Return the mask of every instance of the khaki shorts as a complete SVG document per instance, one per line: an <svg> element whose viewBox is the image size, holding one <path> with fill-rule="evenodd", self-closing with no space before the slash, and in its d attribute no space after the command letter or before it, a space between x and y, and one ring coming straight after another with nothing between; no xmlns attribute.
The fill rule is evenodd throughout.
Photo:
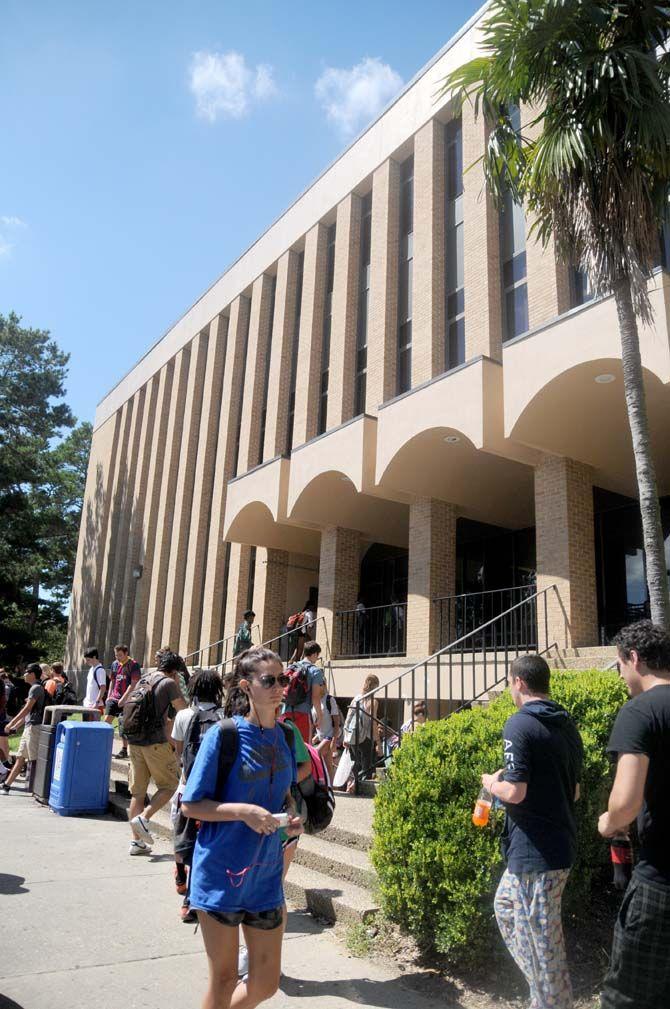
<svg viewBox="0 0 670 1009"><path fill-rule="evenodd" d="M153 780L158 789L166 789L175 790L180 779L180 769L178 761L169 743L165 742L146 746L134 744L129 745L130 768L129 775L129 790L133 797L145 798L150 780Z"/></svg>
<svg viewBox="0 0 670 1009"><path fill-rule="evenodd" d="M37 761L39 741L39 735L36 730L38 726L29 725L25 725L17 753L17 756L21 757L28 761Z"/></svg>

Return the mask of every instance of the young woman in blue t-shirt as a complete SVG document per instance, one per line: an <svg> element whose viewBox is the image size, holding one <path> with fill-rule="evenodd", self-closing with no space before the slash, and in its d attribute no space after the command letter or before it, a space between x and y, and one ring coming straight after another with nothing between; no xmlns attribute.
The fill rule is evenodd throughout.
<svg viewBox="0 0 670 1009"><path fill-rule="evenodd" d="M275 716L286 680L280 658L268 649L252 648L237 658L236 685L249 699L249 714L235 716L238 734L238 750L221 796L215 795L222 733L212 730L205 735L182 795L183 813L201 821L194 854L190 892L191 906L197 911L209 964L209 986L202 1009L226 1009L239 1006L250 1009L272 996L278 988L285 914L282 881L283 855L276 814L286 810L290 815L287 833L294 837L303 831L289 789L296 778L295 757ZM247 981L238 981L239 926L242 925L249 958Z"/></svg>

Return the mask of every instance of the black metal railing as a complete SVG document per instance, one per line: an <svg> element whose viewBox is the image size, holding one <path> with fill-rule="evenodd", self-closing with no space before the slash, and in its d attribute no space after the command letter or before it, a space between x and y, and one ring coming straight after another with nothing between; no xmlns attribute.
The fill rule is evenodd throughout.
<svg viewBox="0 0 670 1009"><path fill-rule="evenodd" d="M327 625L324 617L317 617L308 627L310 640L317 640L321 646L321 662L326 672L329 685L329 691L333 692L334 683L331 659L331 651ZM259 647L268 648L277 653L285 663L289 663L294 657L298 640L298 630L290 630L260 643ZM232 655L217 665L217 669L222 677L233 670L234 659Z"/></svg>
<svg viewBox="0 0 670 1009"><path fill-rule="evenodd" d="M345 658L380 657L405 655L406 650L406 632L407 602L335 612L335 653L338 657Z"/></svg>
<svg viewBox="0 0 670 1009"><path fill-rule="evenodd" d="M360 697L354 707L350 724L354 739L362 740L356 755L356 786L379 767L385 766L395 745L399 745L402 737L402 726L407 720L413 727L413 710L418 701L424 702L431 718L449 717L487 696L490 691L505 684L512 661L519 655L535 652L538 636L548 640L548 594L556 592L556 586L552 585L516 602L506 610L458 638L415 666L402 672L388 682ZM532 619L540 624L532 635L516 633L516 629L523 627Z"/></svg>
<svg viewBox="0 0 670 1009"><path fill-rule="evenodd" d="M226 662L232 657L236 633L225 638L218 640L184 656L184 660L189 667L214 667ZM260 626L256 624L251 627L252 643L260 644ZM253 642L256 636L257 641Z"/></svg>
<svg viewBox="0 0 670 1009"><path fill-rule="evenodd" d="M512 609L516 604L533 598L536 592L535 584L470 593L466 593L433 599L439 647L444 647L456 639L484 628L481 632L483 638L488 635L487 645L491 647L493 631L487 624L496 617ZM537 643L537 620L532 607L528 607L507 623L504 629L509 647L535 647ZM499 640L498 647L505 647Z"/></svg>

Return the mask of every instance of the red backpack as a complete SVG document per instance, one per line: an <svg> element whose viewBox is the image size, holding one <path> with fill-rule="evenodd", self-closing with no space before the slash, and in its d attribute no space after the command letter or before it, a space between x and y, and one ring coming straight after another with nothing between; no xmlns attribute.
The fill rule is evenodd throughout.
<svg viewBox="0 0 670 1009"><path fill-rule="evenodd" d="M287 631L293 631L299 628L303 622L304 616L304 612L298 612L298 613L291 615L287 621L286 625Z"/></svg>
<svg viewBox="0 0 670 1009"><path fill-rule="evenodd" d="M283 700L285 705L289 708L295 708L310 699L310 687L307 666L304 662L300 662L289 665L286 670L286 674L289 678L289 682L283 691Z"/></svg>

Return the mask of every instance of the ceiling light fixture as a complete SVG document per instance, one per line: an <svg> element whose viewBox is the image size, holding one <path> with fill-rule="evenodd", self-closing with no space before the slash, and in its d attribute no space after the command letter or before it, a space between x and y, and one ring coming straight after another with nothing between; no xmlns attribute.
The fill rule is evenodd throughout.
<svg viewBox="0 0 670 1009"><path fill-rule="evenodd" d="M460 442L460 437L455 435L449 435L444 438L444 442L448 444L455 444Z"/></svg>
<svg viewBox="0 0 670 1009"><path fill-rule="evenodd" d="M595 376L595 383L600 384L609 384L615 381L615 376L610 373L606 373Z"/></svg>

